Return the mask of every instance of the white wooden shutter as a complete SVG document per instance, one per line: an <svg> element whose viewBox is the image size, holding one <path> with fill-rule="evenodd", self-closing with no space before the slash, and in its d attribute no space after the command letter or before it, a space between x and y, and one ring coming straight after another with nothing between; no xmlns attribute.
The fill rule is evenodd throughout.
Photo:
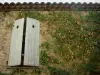
<svg viewBox="0 0 100 75"><path fill-rule="evenodd" d="M16 66L21 64L21 55L22 45L23 31L24 22L24 18L20 19L15 21L14 26L12 31L11 44L9 57L8 64L8 66Z"/></svg>
<svg viewBox="0 0 100 75"><path fill-rule="evenodd" d="M37 66L39 66L39 36L40 28L39 30L40 26L39 21L34 19L28 18L27 17L26 28L26 32L25 45L24 59L24 65Z"/></svg>
<svg viewBox="0 0 100 75"><path fill-rule="evenodd" d="M12 32L11 44L9 58L8 62L8 66L16 66L20 65L25 66L23 65L28 66L39 66L39 38L40 28L39 30L40 26L39 21L31 18L26 18L26 21L23 17L22 19L16 20L14 24L14 26ZM23 57L22 55L24 54L24 59L23 61ZM23 52L23 54L21 53ZM27 22L24 22L25 21ZM26 43L23 43L24 42ZM23 51L24 50L24 52Z"/></svg>

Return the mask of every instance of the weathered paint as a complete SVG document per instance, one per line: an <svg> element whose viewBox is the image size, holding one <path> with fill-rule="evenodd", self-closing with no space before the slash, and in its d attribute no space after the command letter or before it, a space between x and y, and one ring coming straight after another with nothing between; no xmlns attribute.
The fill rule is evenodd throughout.
<svg viewBox="0 0 100 75"><path fill-rule="evenodd" d="M12 31L11 44L9 57L8 64L8 66L16 66L21 64L21 57L22 43L23 32L24 18L21 19L17 20L16 20L14 24L13 30Z"/></svg>
<svg viewBox="0 0 100 75"><path fill-rule="evenodd" d="M26 33L25 46L24 60L24 65L35 66L39 66L39 36L40 28L39 30L40 26L39 21L34 19L28 18L27 17L26 28Z"/></svg>
<svg viewBox="0 0 100 75"><path fill-rule="evenodd" d="M27 18L26 21L26 27L25 42L24 54L24 58L23 67L24 65L27 66L39 66L39 40L40 36L39 38L40 32L40 26L39 21L31 18ZM14 26L12 32L11 44L9 57L8 66L16 66L21 65L21 61L22 61L21 57L22 49L23 34L24 22L24 18L21 19L17 20L16 20L14 24Z"/></svg>

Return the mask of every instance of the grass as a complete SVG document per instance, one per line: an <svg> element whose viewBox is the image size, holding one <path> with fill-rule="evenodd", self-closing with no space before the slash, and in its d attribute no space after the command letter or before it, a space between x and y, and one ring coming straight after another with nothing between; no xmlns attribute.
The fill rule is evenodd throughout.
<svg viewBox="0 0 100 75"><path fill-rule="evenodd" d="M50 58L49 57L45 51L42 51L41 53L40 60L42 65L48 65L49 61L50 63Z"/></svg>
<svg viewBox="0 0 100 75"><path fill-rule="evenodd" d="M53 44L52 45L50 48L51 43L50 42L46 42L42 44L43 47L48 50L53 49L56 56L57 55L62 58L61 59L57 59L57 62L62 59L64 61L64 65L68 62L72 63L72 66L75 59L77 59L81 60L83 63L84 64L79 64L75 65L77 66L76 69L78 70L74 71L72 70L75 75L76 73L76 75L81 73L81 71L85 72L86 71L88 66L90 66L89 64L87 67L87 63L85 63L84 59L87 58L91 59L90 58L90 55L92 55L88 53L91 53L94 49L94 43L100 38L95 36L98 36L98 31L99 33L98 29L99 29L97 25L93 23L89 22L87 22L87 19L86 19L88 15L85 17L84 18L80 12L80 19L83 19L79 21L83 22L79 24L78 25L78 21L70 14L72 13L66 12L51 12L45 15L49 15L45 18L47 19L42 19L40 18L41 21L48 21L48 22L50 25L52 29L52 24L56 26L56 29L53 31L51 36L52 36L53 41L52 42ZM48 58L51 58L47 56L45 57L48 57L44 60L45 62L47 58L48 60L46 64L48 63L48 66L51 59ZM44 16L44 14L40 14L38 15ZM53 71L49 69L50 71L50 73L52 73L51 71ZM39 19L39 17L35 17L38 19ZM54 63L50 62L52 63L50 64L56 64ZM82 65L81 67L78 65ZM74 67L71 69L75 69ZM86 21L87 23L85 26ZM61 64L62 63L58 64L61 65ZM94 62L93 65L95 64ZM53 69L55 69L54 67ZM85 74L84 72L83 74ZM50 18L51 17L53 18ZM52 59L53 61L53 58Z"/></svg>
<svg viewBox="0 0 100 75"><path fill-rule="evenodd" d="M18 13L18 17L16 18L21 18L26 16L32 18L36 19L40 21L40 23L46 23L48 27L47 30L51 33L47 33L51 36L51 39L48 40L44 42L43 41L40 47L41 52L40 55L40 66L42 66L38 69L34 69L32 73L33 73L37 75L41 75L44 71L49 71L47 72L51 74L49 75L93 75L91 74L99 69L100 69L99 58L98 58L100 54L99 55L99 51L100 47L96 45L100 45L96 42L100 40L100 36L99 34L100 30L99 19L100 16L98 16L99 12L85 12L89 14L86 14L84 17L83 12L79 11L80 12L64 11L42 11L31 11L23 12L23 11ZM28 73L24 72L21 70L22 74ZM15 73L17 72L20 73L19 70L16 70ZM88 61L85 60L88 59ZM74 14L75 16L72 15ZM94 46L95 45L97 46Z"/></svg>
<svg viewBox="0 0 100 75"><path fill-rule="evenodd" d="M9 75L11 74L1 73L0 74L1 75Z"/></svg>
<svg viewBox="0 0 100 75"><path fill-rule="evenodd" d="M48 67L50 71L50 75L69 75L69 74L66 70L58 69L54 67L48 66Z"/></svg>
<svg viewBox="0 0 100 75"><path fill-rule="evenodd" d="M48 42L44 42L40 45L44 48L49 49L49 43Z"/></svg>

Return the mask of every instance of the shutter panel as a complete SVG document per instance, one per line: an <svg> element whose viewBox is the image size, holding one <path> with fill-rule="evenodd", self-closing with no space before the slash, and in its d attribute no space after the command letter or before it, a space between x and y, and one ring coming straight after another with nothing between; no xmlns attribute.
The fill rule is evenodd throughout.
<svg viewBox="0 0 100 75"><path fill-rule="evenodd" d="M24 22L24 18L17 20L14 22L14 26L12 31L11 44L9 57L8 64L8 66L16 66L21 64L21 55L22 45L23 31Z"/></svg>
<svg viewBox="0 0 100 75"><path fill-rule="evenodd" d="M26 28L26 33L25 42L25 46L24 59L24 65L35 66L39 66L39 38L40 26L39 21L34 19L28 18L27 17Z"/></svg>

